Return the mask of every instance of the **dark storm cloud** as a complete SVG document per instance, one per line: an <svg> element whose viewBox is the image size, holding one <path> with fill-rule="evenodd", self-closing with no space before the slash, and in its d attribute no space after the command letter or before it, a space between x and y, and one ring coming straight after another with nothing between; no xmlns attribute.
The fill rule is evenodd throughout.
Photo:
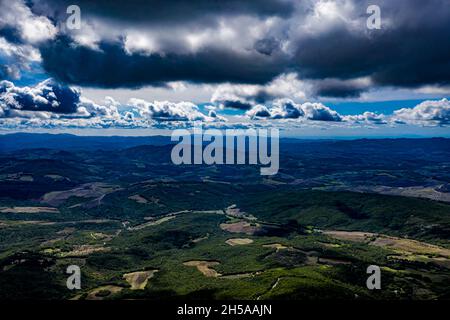
<svg viewBox="0 0 450 320"><path fill-rule="evenodd" d="M63 35L52 41L43 44L40 48L44 69L53 77L66 83L96 87L115 88L121 87L138 88L146 85L163 86L169 81L185 81L197 83L220 83L224 82L258 84L266 83L286 70L287 57L279 53L279 42L272 37L260 39L251 50L240 48L236 50L231 48L228 43L210 43L197 50L179 50L187 43L180 43L180 39L172 37L169 32L169 38L157 40L164 48L151 53L138 51L129 52L124 45L125 37L114 40L101 39L97 49L79 45L73 39ZM107 23L113 29L124 25L131 28L148 24L150 28L162 28L167 31L179 25L194 27L194 33L223 21L242 16L260 18L272 16L287 18L294 12L294 4L288 0L274 0L242 1L238 0L224 1L201 0L197 1L180 0L172 1L144 1L138 0L124 1L70 1L36 0L31 7L34 12L61 20L67 17L65 11L68 5L75 4L80 6L83 17L87 17L92 21L97 19ZM255 99L260 103L268 98L263 93ZM144 27L138 32L146 32Z"/></svg>
<svg viewBox="0 0 450 320"><path fill-rule="evenodd" d="M97 21L103 27L94 29L97 48L78 42L75 34L60 32L57 38L40 44L43 66L50 75L66 83L98 87L139 87L147 85L162 86L168 81L186 81L198 83L231 83L264 84L283 73L297 72L301 80L313 80L313 93L319 96L350 98L356 97L369 87L342 82L330 82L326 79L350 80L365 77L371 80L372 87L392 86L413 88L428 85L450 85L450 0L360 0L341 0L321 13L316 4L329 5L334 2L275 0L247 1L216 1L206 0L146 1L142 0L108 1L29 0L27 5L37 14L44 15L64 26L65 10L69 4L78 4L82 10L82 15L88 22ZM374 4L381 6L382 30L366 29L367 7ZM129 29L155 42L155 47L149 48L126 50L126 39L133 45L139 45L139 40L126 38ZM189 47L188 35L197 36L208 29L212 32L200 40L201 44L193 49ZM222 24L237 35L231 40L219 38ZM17 35L14 29L0 31L11 43ZM272 98L262 96L253 98L258 104ZM251 22L237 17L255 17ZM278 17L267 24L267 17ZM247 31L254 27L253 33ZM121 32L122 38L116 34Z"/></svg>
<svg viewBox="0 0 450 320"><path fill-rule="evenodd" d="M408 0L397 1L375 1L381 6L382 20L386 22L380 30L372 30L367 33L363 30L357 31L351 30L347 24L338 25L325 32L311 36L299 36L296 46L295 62L301 75L308 78L321 79L331 77L346 79L364 76L370 76L376 84L406 87L415 87L428 84L450 84L450 0L432 0L428 1ZM365 9L370 2L360 2L361 8Z"/></svg>
<svg viewBox="0 0 450 320"><path fill-rule="evenodd" d="M254 16L272 16L276 15L286 17L293 13L293 2L282 0L253 0L249 1L235 0L162 0L130 0L126 1L112 0L98 0L94 1L90 0L45 0L47 1L33 0L32 9L42 15L46 11L51 10L58 14L65 14L67 6L75 4L81 7L84 14L96 16L117 21L148 24L177 24L191 22L215 23L218 16L253 15Z"/></svg>
<svg viewBox="0 0 450 320"><path fill-rule="evenodd" d="M334 97L345 98L358 97L367 89L367 85L362 84L355 81L341 81L333 79L325 79L314 84L315 96L326 97Z"/></svg>
<svg viewBox="0 0 450 320"><path fill-rule="evenodd" d="M164 82L180 80L203 83L218 83L223 82L246 83L264 83L270 80L283 70L280 62L263 55L257 57L237 53L224 49L206 49L197 53L177 54L171 53L163 55L157 54L145 55L138 53L128 54L119 43L104 42L99 45L100 51L81 46L73 46L67 37L59 37L59 38L41 47L41 53L43 60L43 67L51 74L59 80L72 84L114 88L119 87L139 87L147 84L158 85L163 85Z"/></svg>
<svg viewBox="0 0 450 320"><path fill-rule="evenodd" d="M378 85L387 85L411 87L429 84L450 84L450 66L449 62L450 52L450 23L445 30L418 30L405 32L389 31L371 39L341 31L335 31L317 38L304 39L301 46L308 49L298 49L296 58L299 74L304 77L318 79L332 77L347 79L364 76L370 76Z"/></svg>
<svg viewBox="0 0 450 320"><path fill-rule="evenodd" d="M252 108L253 105L251 103L239 101L237 100L226 100L222 102L223 107L228 108L244 110L248 110Z"/></svg>
<svg viewBox="0 0 450 320"><path fill-rule="evenodd" d="M274 38L264 38L266 39L261 39L255 42L254 49L260 53L267 55L271 55L274 51L279 50L281 45L279 41Z"/></svg>
<svg viewBox="0 0 450 320"><path fill-rule="evenodd" d="M325 86L319 85L319 86L316 90L316 95L320 96L321 97L326 97L347 98L355 98L360 96L363 91L364 93L364 89L356 89L351 87L343 86Z"/></svg>

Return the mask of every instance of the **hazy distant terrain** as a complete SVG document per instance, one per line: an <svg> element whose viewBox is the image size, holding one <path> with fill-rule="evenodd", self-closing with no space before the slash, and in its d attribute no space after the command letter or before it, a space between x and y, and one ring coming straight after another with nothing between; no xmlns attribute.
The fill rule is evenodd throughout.
<svg viewBox="0 0 450 320"><path fill-rule="evenodd" d="M122 137L79 137L67 135L19 135L0 136L0 299L42 298L47 299L167 299L175 297L229 299L304 299L327 298L372 299L449 299L450 259L450 139L306 140L281 140L279 174L269 177L260 176L258 166L174 166L170 159L171 146L169 137L130 138ZM383 291L371 291L366 288L366 267L371 264L382 266ZM82 291L75 292L67 290L65 268L74 263L82 268Z"/></svg>

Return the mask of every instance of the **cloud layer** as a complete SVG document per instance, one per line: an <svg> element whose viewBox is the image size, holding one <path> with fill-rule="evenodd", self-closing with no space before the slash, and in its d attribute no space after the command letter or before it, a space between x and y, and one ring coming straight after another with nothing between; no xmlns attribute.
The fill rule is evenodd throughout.
<svg viewBox="0 0 450 320"><path fill-rule="evenodd" d="M33 87L17 87L10 81L0 81L0 106L3 116L8 117L10 116L24 114L29 111L38 112L43 115L46 112L58 114L72 114L78 112L79 92L75 89L60 85L51 80L46 80Z"/></svg>
<svg viewBox="0 0 450 320"><path fill-rule="evenodd" d="M297 103L290 99L276 99L272 102L264 104L250 104L249 108L233 116L225 115L221 101L204 107L190 102L149 101L142 99L132 98L125 104L121 104L110 97L105 97L104 101L100 104L84 97L80 89L60 84L51 79L49 79L32 86L19 87L8 81L0 81L0 128L20 128L25 127L48 128L166 128L189 127L200 124L216 128L233 127L255 127L268 125L288 129L292 126L324 126L330 124L347 127L360 125L401 126L405 124L425 126L450 126L450 101L446 99L425 101L412 108L401 108L388 115L369 112L353 115L342 115L326 105L316 102Z"/></svg>
<svg viewBox="0 0 450 320"><path fill-rule="evenodd" d="M450 92L450 13L448 0L375 0L265 0L251 1L127 0L76 1L81 9L81 30L70 30L66 27L68 0L0 0L0 127L30 126L37 127L116 127L139 128L189 126L197 122L219 127L228 126L298 125L331 126L449 126L449 101L430 99L410 108L399 107L391 115L362 110L356 114L341 114L328 106L329 99L352 100L366 97L382 90L404 90L408 93L425 92L439 92L438 98ZM115 95L117 88L136 89L150 87L175 91L179 88L202 88L210 94L209 108L192 102L194 94L184 99L155 98L141 94L123 99ZM366 27L368 5L378 5L381 9L381 30L371 30ZM111 98L89 100L79 87L95 90L114 89L114 96L120 103Z"/></svg>
<svg viewBox="0 0 450 320"><path fill-rule="evenodd" d="M413 108L403 108L394 112L395 118L398 122L417 123L421 124L425 124L450 125L450 101L444 98L444 99L436 101L425 101Z"/></svg>
<svg viewBox="0 0 450 320"><path fill-rule="evenodd" d="M207 116L199 110L198 106L190 102L184 102L174 103L166 101L158 101L150 102L140 99L132 99L125 105L121 105L111 97L106 97L101 105L82 96L80 89L62 85L52 79L48 79L33 86L19 87L8 81L0 81L0 127L13 127L27 124L36 127L91 127L95 128L102 127L116 127L143 128L163 126L162 123L171 123L178 126L182 122L222 122L226 120L211 110Z"/></svg>
<svg viewBox="0 0 450 320"><path fill-rule="evenodd" d="M309 0L209 1L205 0L147 1L136 0L122 1L77 1L82 13L82 26L80 30L68 30L65 25L67 17L66 10L71 1L41 0L14 0L0 2L0 76L4 79L14 79L29 66L30 59L26 52L32 50L35 58L50 76L65 83L106 88L135 88L148 85L165 86L170 81L184 81L196 83L232 83L242 85L264 85L283 75L294 73L310 87L308 92L310 96L353 98L373 87L399 87L403 88L446 87L450 84L450 67L448 60L450 53L450 13L448 0L399 0L395 1L381 0ZM374 4L381 7L381 30L370 30L365 26L369 16L366 12L368 6ZM258 104L271 97L271 93L260 90L252 97ZM236 108L249 108L227 99L224 103Z"/></svg>
<svg viewBox="0 0 450 320"><path fill-rule="evenodd" d="M342 121L342 117L335 111L320 103L315 103L307 102L302 104L298 104L289 99L275 100L271 108L260 105L257 105L245 113L252 119L258 119L262 118L275 119L296 119L303 118L307 120L320 121L328 121L337 122Z"/></svg>

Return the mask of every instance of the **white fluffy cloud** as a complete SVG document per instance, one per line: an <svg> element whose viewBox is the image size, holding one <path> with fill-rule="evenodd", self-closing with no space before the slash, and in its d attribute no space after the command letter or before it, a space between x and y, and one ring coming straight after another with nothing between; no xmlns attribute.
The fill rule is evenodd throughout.
<svg viewBox="0 0 450 320"><path fill-rule="evenodd" d="M413 108L403 108L394 112L394 119L399 122L414 123L425 124L450 125L450 101L445 98L441 100L431 100L425 101L421 103Z"/></svg>
<svg viewBox="0 0 450 320"><path fill-rule="evenodd" d="M246 114L249 117L253 119L261 118L280 119L299 119L299 118L316 121L330 121L337 122L342 121L342 117L335 111L320 103L306 102L302 104L299 104L289 99L279 99L275 100L271 108L268 108L264 106L258 105L249 110Z"/></svg>
<svg viewBox="0 0 450 320"><path fill-rule="evenodd" d="M14 0L8 1L0 1L0 31L4 31L0 36L0 79L19 79L23 71L30 71L32 62L41 62L41 56L38 49L38 45L44 41L53 39L57 34L57 29L47 17L43 16L35 15L23 1Z"/></svg>
<svg viewBox="0 0 450 320"><path fill-rule="evenodd" d="M112 120L114 119L118 120L122 117L118 109L119 103L114 100L113 98L109 97L105 97L103 105L99 105L92 101L83 97L80 97L80 102L78 105L78 113L86 115L88 117L99 117L105 119Z"/></svg>
<svg viewBox="0 0 450 320"><path fill-rule="evenodd" d="M82 96L81 90L60 84L49 79L32 86L19 87L8 81L0 81L0 129L29 127L52 128L103 128L107 127L124 128L160 128L171 129L177 127L188 127L197 123L218 128L228 127L273 125L285 127L301 125L308 125L325 127L329 126L376 125L384 125L397 126L405 123L413 125L442 126L450 124L450 101L446 99L425 101L413 108L405 108L394 111L392 115L387 115L369 112L353 115L342 115L321 103L313 102L297 103L290 99L277 99L269 104L256 104L241 114L223 116L219 103L201 107L191 102L149 101L133 98L125 106L108 96L100 104Z"/></svg>
<svg viewBox="0 0 450 320"><path fill-rule="evenodd" d="M246 112L246 114L249 118L254 119L265 118L269 118L271 117L271 113L269 109L266 106L262 105L257 105L255 106Z"/></svg>
<svg viewBox="0 0 450 320"><path fill-rule="evenodd" d="M31 63L36 62L40 62L41 58L38 50L31 45L10 43L4 38L0 36L0 79L10 79L15 80L20 78L22 71L27 71L31 69Z"/></svg>
<svg viewBox="0 0 450 320"><path fill-rule="evenodd" d="M210 106L208 115L201 112L198 106L190 102L183 102L175 103L167 101L158 101L150 102L140 99L131 98L127 106L122 106L111 97L105 97L104 101L100 104L81 96L81 90L56 83L51 78L32 86L19 87L8 81L0 81L0 116L2 120L0 126L8 126L17 123L27 123L34 126L53 127L61 126L68 127L103 127L107 126L130 127L146 127L157 126L164 122L222 122L227 120L216 113L213 106Z"/></svg>
<svg viewBox="0 0 450 320"><path fill-rule="evenodd" d="M320 103L314 103L309 102L302 104L301 107L305 114L305 117L310 120L323 121L341 121L342 119L340 115L335 111L324 105Z"/></svg>
<svg viewBox="0 0 450 320"><path fill-rule="evenodd" d="M304 100L311 90L311 86L307 83L299 80L295 73L289 73L280 75L272 81L265 85L248 85L224 84L217 86L211 98L211 102L219 104L224 107L239 109L250 109L254 104L267 102L276 99L289 97L289 98L297 100Z"/></svg>
<svg viewBox="0 0 450 320"><path fill-rule="evenodd" d="M367 111L362 114L345 116L343 117L344 121L352 122L356 123L377 124L387 124L389 119L388 118L388 117L383 114L379 114L372 112L367 112Z"/></svg>
<svg viewBox="0 0 450 320"><path fill-rule="evenodd" d="M213 121L213 117L207 116L199 111L199 108L194 104L190 102L183 102L175 103L167 101L160 101L148 102L144 100L132 98L129 102L129 106L133 108L141 117L153 119L159 121Z"/></svg>
<svg viewBox="0 0 450 320"><path fill-rule="evenodd" d="M35 44L44 41L52 39L57 35L57 29L47 17L34 15L28 6L26 6L24 2L16 0L10 0L8 1L0 1L0 27L13 27L20 31L20 35L22 39L29 43Z"/></svg>

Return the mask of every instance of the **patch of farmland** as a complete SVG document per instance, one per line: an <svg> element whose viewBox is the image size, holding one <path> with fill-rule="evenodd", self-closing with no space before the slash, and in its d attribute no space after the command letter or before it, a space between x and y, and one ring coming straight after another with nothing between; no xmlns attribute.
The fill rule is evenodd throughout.
<svg viewBox="0 0 450 320"><path fill-rule="evenodd" d="M0 209L0 213L18 213L25 214L44 213L60 213L58 209L57 208L49 207L1 207Z"/></svg>
<svg viewBox="0 0 450 320"><path fill-rule="evenodd" d="M221 264L217 261L211 261L191 260L193 261L188 261L183 263L183 265L191 267L196 267L201 273L207 277L218 277L222 275L215 270L211 267Z"/></svg>
<svg viewBox="0 0 450 320"><path fill-rule="evenodd" d="M63 191L55 191L47 193L42 197L41 202L56 206L61 204L71 197L90 198L101 199L105 195L119 190L121 188L119 186L98 182L88 183L72 189Z"/></svg>
<svg viewBox="0 0 450 320"><path fill-rule="evenodd" d="M131 290L143 290L147 286L149 279L151 279L155 274L159 270L150 270L148 271L141 271L124 274L123 277L130 285L131 286Z"/></svg>
<svg viewBox="0 0 450 320"><path fill-rule="evenodd" d="M246 238L233 238L225 241L225 243L226 243L232 246L241 245L246 245L250 244L254 242L252 239Z"/></svg>
<svg viewBox="0 0 450 320"><path fill-rule="evenodd" d="M256 223L252 223L245 221L238 221L240 222L228 223L224 223L220 224L220 228L228 232L235 233L242 233L246 234L251 235L255 234L257 231L261 230L261 225Z"/></svg>

